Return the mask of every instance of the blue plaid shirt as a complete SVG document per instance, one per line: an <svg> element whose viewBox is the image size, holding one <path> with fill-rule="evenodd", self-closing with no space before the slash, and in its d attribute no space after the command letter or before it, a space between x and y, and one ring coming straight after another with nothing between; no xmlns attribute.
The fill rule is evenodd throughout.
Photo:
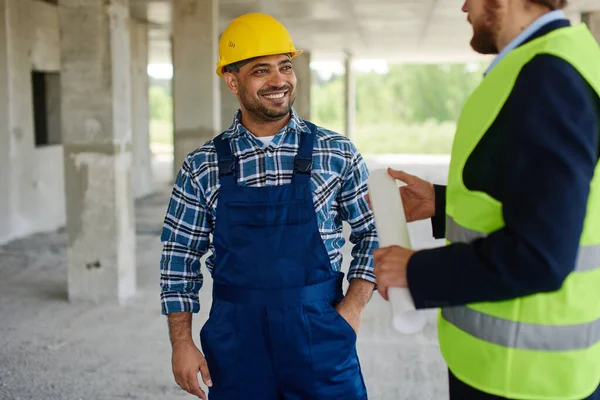
<svg viewBox="0 0 600 400"><path fill-rule="evenodd" d="M163 315L174 312L198 312L200 308L198 294L203 282L200 259L209 251L206 267L212 275L215 249L209 238L215 227L216 211L219 188L217 154L212 140L187 156L177 176L165 219L161 239L164 245L161 260L161 302ZM368 171L365 162L353 144L345 137L319 127L313 154L313 168L310 182L320 234L327 250L333 269L339 272L342 262L341 249L345 242L342 231L342 221L347 221L352 229L350 240L354 245L352 252L353 259L347 276L348 280L359 278L374 282L372 252L378 245L373 215L366 200ZM292 177L294 158L298 148L299 136L311 131L292 109L292 119L274 138L267 148L241 125L241 110L236 114L233 124L224 134L226 138L231 138L232 150L239 163L238 184L257 187L290 184Z"/></svg>

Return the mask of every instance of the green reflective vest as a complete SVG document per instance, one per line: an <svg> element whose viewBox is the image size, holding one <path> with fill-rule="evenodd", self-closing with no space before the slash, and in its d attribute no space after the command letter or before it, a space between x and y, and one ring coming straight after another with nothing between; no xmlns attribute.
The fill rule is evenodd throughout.
<svg viewBox="0 0 600 400"><path fill-rule="evenodd" d="M560 290L507 301L470 304L463 307L449 307L441 310L438 325L441 351L451 371L463 382L481 391L508 398L524 399L581 399L590 395L600 383L600 162L592 181L578 257L574 271L567 278ZM446 238L449 243L468 242L485 236L505 226L502 211L502 203L482 192L467 190L462 179L464 166L472 151L494 121L512 90L521 68L538 54L551 54L567 61L577 70L600 96L600 47L585 24L559 29L525 44L510 52L484 79L467 101L459 119L452 153L447 190L447 215Z"/></svg>

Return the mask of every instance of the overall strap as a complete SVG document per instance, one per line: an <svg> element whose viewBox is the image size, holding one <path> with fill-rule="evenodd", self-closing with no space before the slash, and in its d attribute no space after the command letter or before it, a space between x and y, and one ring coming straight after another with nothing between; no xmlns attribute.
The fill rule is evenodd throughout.
<svg viewBox="0 0 600 400"><path fill-rule="evenodd" d="M317 136L317 126L307 121L304 121L307 126L310 129L310 133L304 132L300 134L299 148L294 162L294 177L293 179L294 183L305 184L309 182L311 174L312 164L312 156L314 144Z"/></svg>
<svg viewBox="0 0 600 400"><path fill-rule="evenodd" d="M223 133L213 140L217 153L218 161L219 179L222 185L236 185L236 159L232 156L230 140L223 138Z"/></svg>

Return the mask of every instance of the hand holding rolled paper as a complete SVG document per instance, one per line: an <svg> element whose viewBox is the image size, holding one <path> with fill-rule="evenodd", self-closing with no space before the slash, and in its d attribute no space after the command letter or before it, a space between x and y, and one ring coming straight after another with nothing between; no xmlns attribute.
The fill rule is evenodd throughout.
<svg viewBox="0 0 600 400"><path fill-rule="evenodd" d="M395 170L388 168L388 174L394 179L401 181L406 184L400 190L406 221L410 222L432 218L435 214L435 192L433 184L418 177L407 173L403 171Z"/></svg>

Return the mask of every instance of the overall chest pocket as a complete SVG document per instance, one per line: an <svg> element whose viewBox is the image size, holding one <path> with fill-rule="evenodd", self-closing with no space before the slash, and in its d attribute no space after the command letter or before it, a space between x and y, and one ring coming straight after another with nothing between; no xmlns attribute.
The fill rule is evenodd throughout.
<svg viewBox="0 0 600 400"><path fill-rule="evenodd" d="M231 202L227 204L227 211L230 221L233 226L239 226L256 227L300 225L305 223L309 217L303 201L292 201L281 203L274 202L272 203L257 203Z"/></svg>

